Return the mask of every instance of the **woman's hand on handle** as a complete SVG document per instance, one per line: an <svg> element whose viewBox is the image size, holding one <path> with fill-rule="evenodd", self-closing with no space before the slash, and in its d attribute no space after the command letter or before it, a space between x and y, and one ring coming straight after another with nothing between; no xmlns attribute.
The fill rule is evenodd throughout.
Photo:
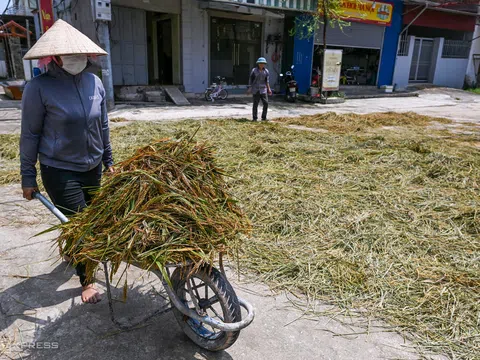
<svg viewBox="0 0 480 360"><path fill-rule="evenodd" d="M33 199L33 193L35 192L39 192L38 187L24 187L22 188L23 192L23 198L24 198L30 201L31 200Z"/></svg>

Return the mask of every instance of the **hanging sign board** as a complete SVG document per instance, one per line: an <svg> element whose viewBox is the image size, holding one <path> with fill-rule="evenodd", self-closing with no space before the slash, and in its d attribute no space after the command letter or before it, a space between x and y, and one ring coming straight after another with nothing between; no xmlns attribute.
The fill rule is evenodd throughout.
<svg viewBox="0 0 480 360"><path fill-rule="evenodd" d="M353 21L373 24L390 26L392 21L393 5L389 3L385 3L381 2L364 0L342 0L339 13L342 18L347 21Z"/></svg>
<svg viewBox="0 0 480 360"><path fill-rule="evenodd" d="M323 67L322 80L322 91L335 91L339 90L340 79L341 69L343 50L337 50L327 49L324 55Z"/></svg>
<svg viewBox="0 0 480 360"><path fill-rule="evenodd" d="M40 4L39 2L40 8L40 15L42 27L42 33L45 33L54 23L54 16L53 11L52 0L40 0Z"/></svg>

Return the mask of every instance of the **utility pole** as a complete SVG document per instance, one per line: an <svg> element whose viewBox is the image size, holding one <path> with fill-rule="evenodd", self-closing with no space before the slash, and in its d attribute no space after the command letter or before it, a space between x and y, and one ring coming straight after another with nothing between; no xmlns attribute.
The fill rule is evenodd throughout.
<svg viewBox="0 0 480 360"><path fill-rule="evenodd" d="M113 77L112 71L110 50L110 41L109 26L108 22L104 21L98 21L98 27L97 32L100 45L107 53L107 55L99 57L102 70L102 81L106 92L107 106L107 110L111 110L115 107L114 98Z"/></svg>

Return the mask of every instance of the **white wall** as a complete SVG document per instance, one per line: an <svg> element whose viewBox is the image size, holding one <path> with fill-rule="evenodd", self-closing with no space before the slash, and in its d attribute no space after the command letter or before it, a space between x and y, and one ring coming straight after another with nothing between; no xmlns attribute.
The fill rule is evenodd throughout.
<svg viewBox="0 0 480 360"><path fill-rule="evenodd" d="M197 0L181 0L182 10L182 50L183 72L183 83L185 88L185 92L190 93L201 93L209 86L208 75L208 53L209 49L208 24L209 26L207 10L199 9Z"/></svg>
<svg viewBox="0 0 480 360"><path fill-rule="evenodd" d="M465 76L466 71L468 63L468 59L450 59L438 58L437 65L435 71L435 76L433 82L434 85L456 88L463 88Z"/></svg>
<svg viewBox="0 0 480 360"><path fill-rule="evenodd" d="M475 31L473 37L475 40L472 41L471 51L470 52L468 66L467 65L466 82L471 86L475 85L480 88L480 83L477 82L477 75L479 71L480 59L473 60L473 56L476 54L477 56L480 55L480 25L475 26Z"/></svg>
<svg viewBox="0 0 480 360"><path fill-rule="evenodd" d="M415 36L409 36L409 48L407 56L399 56L397 55L396 59L394 72L393 79L393 84L396 88L398 90L404 89L408 86L410 70L412 59L415 40ZM400 40L399 45L400 47Z"/></svg>
<svg viewBox="0 0 480 360"><path fill-rule="evenodd" d="M30 70L30 61L28 60L23 60L24 74L24 79L28 81L29 80L31 79L33 72L33 68L38 67L38 60L31 60L32 66L32 73Z"/></svg>
<svg viewBox="0 0 480 360"><path fill-rule="evenodd" d="M435 72L432 83L435 85L456 88L463 88L468 62L468 59L461 59L443 58L441 57L444 44L444 38L439 38L439 49L436 63Z"/></svg>

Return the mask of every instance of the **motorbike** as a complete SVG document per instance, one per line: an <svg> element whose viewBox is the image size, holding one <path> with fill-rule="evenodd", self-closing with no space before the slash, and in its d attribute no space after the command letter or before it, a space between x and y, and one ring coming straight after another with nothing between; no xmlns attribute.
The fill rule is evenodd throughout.
<svg viewBox="0 0 480 360"><path fill-rule="evenodd" d="M295 81L294 72L294 65L291 66L291 71L288 71L284 74L286 75L280 74L281 79L282 77L285 89L285 100L289 101L290 102L295 102L297 98L298 90L298 85L296 79Z"/></svg>

